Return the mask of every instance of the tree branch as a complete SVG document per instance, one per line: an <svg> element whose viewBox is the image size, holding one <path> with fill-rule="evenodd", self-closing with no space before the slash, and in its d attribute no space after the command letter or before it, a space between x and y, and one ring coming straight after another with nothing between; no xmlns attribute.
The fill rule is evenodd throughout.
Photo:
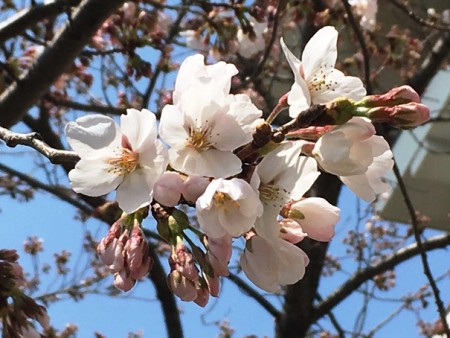
<svg viewBox="0 0 450 338"><path fill-rule="evenodd" d="M180 320L179 311L174 295L167 286L166 278L166 274L158 256L156 254L155 249L152 245L150 248L150 255L154 263L149 275L150 278L154 284L158 298L162 306L162 310L164 315L167 333L167 337L172 338L183 338L183 333Z"/></svg>
<svg viewBox="0 0 450 338"><path fill-rule="evenodd" d="M32 187L36 189L42 190L50 193L62 200L72 205L80 210L87 215L92 215L94 210L89 206L81 202L77 199L72 196L72 191L64 188L46 184L42 182L37 180L32 177L0 163L0 170L4 172L14 176L25 182Z"/></svg>
<svg viewBox="0 0 450 338"><path fill-rule="evenodd" d="M369 267L356 273L350 278L334 292L326 298L323 302L319 303L314 312L314 317L316 321L328 313L332 309L345 299L360 286L377 275L391 269L413 257L420 254L420 249L416 243L413 244L401 249L375 266ZM444 248L450 244L450 233L434 237L422 243L424 251L430 251L435 249Z"/></svg>
<svg viewBox="0 0 450 338"><path fill-rule="evenodd" d="M450 331L449 324L446 319L446 313L444 305L442 300L440 296L440 292L434 279L429 265L426 253L421 237L421 233L419 229L419 223L415 209L410 198L401 174L396 162L395 160L393 170L398 182L399 187L410 216L412 225L414 232L414 236L419 252L423 267L423 271L428 280L433 293L438 312L440 317L443 324L444 330L447 336L450 337Z"/></svg>
<svg viewBox="0 0 450 338"><path fill-rule="evenodd" d="M406 4L401 2L397 0L389 0L394 6L398 8L405 13L413 20L417 23L423 26L438 30L445 31L450 31L450 25L442 25L438 23L428 21L420 17L416 14L414 13L412 9L407 6Z"/></svg>
<svg viewBox="0 0 450 338"><path fill-rule="evenodd" d="M79 156L73 151L59 150L51 147L44 142L42 140L41 136L37 133L21 134L13 132L5 128L0 127L0 139L5 141L6 145L10 147L14 147L18 145L23 145L28 146L36 150L43 155L49 159L51 163L58 164L68 162L76 162L79 160Z"/></svg>
<svg viewBox="0 0 450 338"><path fill-rule="evenodd" d="M95 104L86 104L64 99L58 99L54 98L48 95L44 98L49 101L56 106L60 106L80 111L91 112L106 114L119 115L126 114L126 108L119 108L111 106Z"/></svg>
<svg viewBox="0 0 450 338"><path fill-rule="evenodd" d="M5 41L20 34L27 29L45 18L61 13L69 7L78 5L81 0L55 0L50 2L46 2L42 4L36 4L29 8L23 10L17 13L8 19L0 23L0 43Z"/></svg>
<svg viewBox="0 0 450 338"><path fill-rule="evenodd" d="M367 94L372 94L372 87L370 73L370 58L367 46L364 37L358 24L355 19L350 5L347 0L342 0L348 19L353 31L356 35L362 51L364 62L364 78L367 91Z"/></svg>
<svg viewBox="0 0 450 338"><path fill-rule="evenodd" d="M29 109L49 88L80 53L85 45L87 44L98 28L125 0L83 0L74 14L72 18L54 39L50 45L39 56L32 68L23 74L18 81L13 83L4 91L0 97L0 125L8 128L20 121Z"/></svg>

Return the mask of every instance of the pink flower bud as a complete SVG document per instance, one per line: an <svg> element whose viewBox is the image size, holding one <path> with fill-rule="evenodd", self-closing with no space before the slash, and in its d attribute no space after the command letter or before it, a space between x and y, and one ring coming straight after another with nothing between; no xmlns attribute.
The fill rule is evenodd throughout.
<svg viewBox="0 0 450 338"><path fill-rule="evenodd" d="M168 276L167 281L169 289L177 296L184 301L194 301L197 297L197 290L193 282L189 280L180 274L177 270L173 270Z"/></svg>
<svg viewBox="0 0 450 338"><path fill-rule="evenodd" d="M157 181L154 186L153 191L153 198L161 204L169 207L173 207L177 205L181 197L181 192L182 194L184 180L178 173L166 171L162 175Z"/></svg>
<svg viewBox="0 0 450 338"><path fill-rule="evenodd" d="M130 1L131 2L126 2L122 7L123 13L123 17L126 23L133 23L135 20L136 8L137 10L136 5L135 3Z"/></svg>
<svg viewBox="0 0 450 338"><path fill-rule="evenodd" d="M210 294L214 297L218 297L220 290L220 280L218 276L213 276L215 277L210 276L207 274L203 272L203 276L205 280Z"/></svg>
<svg viewBox="0 0 450 338"><path fill-rule="evenodd" d="M206 189L209 184L209 180L207 178L199 176L189 176L187 180L184 183L182 194L186 200L187 201L192 203L196 202L199 197L204 193Z"/></svg>
<svg viewBox="0 0 450 338"><path fill-rule="evenodd" d="M126 292L127 291L131 290L131 288L135 285L136 281L136 280L129 275L126 270L127 269L122 269L122 270L114 275L114 286L119 289Z"/></svg>
<svg viewBox="0 0 450 338"><path fill-rule="evenodd" d="M359 106L363 106L368 108L377 107L392 107L401 104L413 102L420 103L420 97L414 89L409 86L405 85L405 86L396 87L390 90L386 93L381 95L371 95L367 96L356 104Z"/></svg>
<svg viewBox="0 0 450 338"><path fill-rule="evenodd" d="M120 239L114 238L110 241L108 240L107 236L102 239L97 248L98 255L104 264L114 273L119 271L124 267L125 259L123 253L123 244Z"/></svg>
<svg viewBox="0 0 450 338"><path fill-rule="evenodd" d="M303 240L307 235L308 234L304 233L300 225L296 221L289 219L284 219L280 221L280 237L285 240L293 244L295 244Z"/></svg>
<svg viewBox="0 0 450 338"><path fill-rule="evenodd" d="M209 292L207 288L200 288L198 289L197 290L197 297L194 301L196 304L202 307L205 307L207 304L209 300Z"/></svg>
<svg viewBox="0 0 450 338"><path fill-rule="evenodd" d="M169 261L172 268L176 270L182 275L188 279L194 281L198 279L198 270L194 263L194 259L191 253L189 253L187 249L182 240L178 240L176 246L173 250L171 256L169 257Z"/></svg>
<svg viewBox="0 0 450 338"><path fill-rule="evenodd" d="M142 263L144 255L148 255L148 244L146 240L143 236L141 230L139 226L135 225L132 230L131 237L127 241L125 245L126 261L127 265L131 271L138 269Z"/></svg>
<svg viewBox="0 0 450 338"><path fill-rule="evenodd" d="M414 102L409 102L411 103L402 104L391 107L379 107L373 108L368 111L367 115L372 121L377 122L385 122L389 123L394 126L399 128L403 128L407 129L416 127L424 123L429 120L430 116L430 112L428 107L420 103Z"/></svg>
<svg viewBox="0 0 450 338"><path fill-rule="evenodd" d="M148 275L153 265L153 259L147 254L148 255L144 255L141 265L136 269L132 271L131 272L131 276L136 279L138 280L143 278Z"/></svg>
<svg viewBox="0 0 450 338"><path fill-rule="evenodd" d="M207 242L208 250L206 254L207 259L212 267L215 275L220 276L228 276L229 274L227 267L232 254L232 237L227 235L219 238L208 238L204 240Z"/></svg>

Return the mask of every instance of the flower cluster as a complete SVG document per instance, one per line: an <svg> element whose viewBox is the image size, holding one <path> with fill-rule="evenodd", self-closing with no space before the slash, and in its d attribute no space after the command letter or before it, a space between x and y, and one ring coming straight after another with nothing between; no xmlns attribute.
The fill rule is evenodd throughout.
<svg viewBox="0 0 450 338"><path fill-rule="evenodd" d="M221 276L227 276L233 238L244 238L245 246L240 258L240 266L249 279L266 292L276 292L284 285L295 283L304 276L309 260L307 255L297 244L306 237L319 241L331 241L341 211L321 198L304 196L320 175L320 169L336 175L361 198L370 201L389 188L382 178L393 165L392 154L386 141L375 133L371 120L387 122L400 127L413 127L427 119L428 110L409 87L398 88L384 95L367 96L361 80L344 74L334 68L337 56L337 31L332 27L324 27L306 45L301 61L295 57L281 39L281 45L294 74L295 81L289 93L283 96L267 120L246 94L230 94L232 77L239 72L234 65L221 62L207 66L202 55L189 56L180 67L171 101L162 110L158 135L155 115L147 110L129 109L119 125L111 118L99 115L84 116L67 125L66 132L69 143L82 159L69 174L73 190L91 196L100 196L116 190L116 201L125 214L114 224L98 246L98 254L113 275L115 286L125 291L131 289L136 281L147 274L152 264L141 224L149 209L156 221L158 234L170 245L168 287L181 299L205 306L210 296L218 297ZM288 108L292 120L278 129L269 124L283 108Z"/></svg>
<svg viewBox="0 0 450 338"><path fill-rule="evenodd" d="M143 235L138 219L127 216L123 216L111 226L109 232L100 242L97 248L97 251L103 263L106 265L110 272L114 274L114 284L119 290L128 291L133 287L137 280L146 276L150 270L153 262L149 255L149 244Z"/></svg>

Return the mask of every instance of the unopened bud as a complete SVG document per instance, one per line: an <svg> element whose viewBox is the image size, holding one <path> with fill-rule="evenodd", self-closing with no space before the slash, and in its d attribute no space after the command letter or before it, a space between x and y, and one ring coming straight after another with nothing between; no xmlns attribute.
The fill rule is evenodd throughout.
<svg viewBox="0 0 450 338"><path fill-rule="evenodd" d="M396 105L414 102L420 103L420 98L416 91L411 87L406 85L404 86L396 87L388 91L387 93L379 95L371 95L367 96L360 101L356 103L359 106L363 106L367 108L378 107L384 106L385 107L392 107Z"/></svg>
<svg viewBox="0 0 450 338"><path fill-rule="evenodd" d="M115 287L125 292L131 290L131 288L135 285L136 281L135 279L131 277L131 275L127 273L126 269L122 269L122 270L114 275L114 283Z"/></svg>
<svg viewBox="0 0 450 338"><path fill-rule="evenodd" d="M174 270L168 275L167 282L170 290L183 301L194 301L197 297L197 290L193 282L189 280L180 274L177 270Z"/></svg>
<svg viewBox="0 0 450 338"><path fill-rule="evenodd" d="M207 304L209 300L209 292L207 288L200 288L198 289L197 290L197 297L194 301L196 304L202 307L205 307Z"/></svg>
<svg viewBox="0 0 450 338"><path fill-rule="evenodd" d="M424 123L429 120L430 116L429 108L423 104L415 102L409 102L411 103L397 105L392 107L378 107L370 109L367 113L366 116L374 122L386 122L397 128L407 129L414 128Z"/></svg>

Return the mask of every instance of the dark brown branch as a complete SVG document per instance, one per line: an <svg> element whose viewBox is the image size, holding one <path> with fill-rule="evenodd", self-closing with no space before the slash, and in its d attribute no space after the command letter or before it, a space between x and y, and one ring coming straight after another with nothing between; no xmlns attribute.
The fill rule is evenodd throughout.
<svg viewBox="0 0 450 338"><path fill-rule="evenodd" d="M236 274L230 273L226 278L233 282L237 286L245 293L256 301L260 305L270 314L275 318L278 318L279 312L272 304L257 291L251 287L238 276Z"/></svg>
<svg viewBox="0 0 450 338"><path fill-rule="evenodd" d="M277 322L276 333L276 338L304 338L314 321L314 304L316 299L317 291L322 273L325 258L328 247L328 243L322 243L306 238L299 245L306 253L310 259L310 262L306 269L306 273L302 280L293 285L286 286L283 309ZM318 179L311 190L310 196L320 196L326 199L331 203L335 205L340 191L341 183L336 176L324 173ZM325 314L329 313L333 308L328 308Z"/></svg>
<svg viewBox="0 0 450 338"><path fill-rule="evenodd" d="M364 62L364 77L365 85L367 90L367 94L372 94L372 87L370 75L370 58L367 46L359 25L356 21L352 12L351 7L347 0L342 0L349 22L357 38L362 51Z"/></svg>
<svg viewBox="0 0 450 338"><path fill-rule="evenodd" d="M55 105L64 107L76 110L88 112L93 112L105 114L119 115L126 114L126 108L120 108L111 106L95 104L86 104L73 101L69 100L60 99L56 99L48 95L47 94L46 99Z"/></svg>
<svg viewBox="0 0 450 338"><path fill-rule="evenodd" d="M52 163L57 164L61 163L70 162L76 163L79 159L79 156L74 151L59 150L51 147L44 142L42 140L41 136L37 133L22 134L16 133L2 127L0 127L0 139L5 141L6 145L10 147L14 147L18 145L22 145L30 147L36 150L43 155L49 159Z"/></svg>
<svg viewBox="0 0 450 338"><path fill-rule="evenodd" d="M12 84L4 91L0 97L0 125L8 128L20 121L33 104L34 105L81 52L83 48L90 40L98 28L125 0L83 0L75 12L72 19L60 32L38 58L32 68L23 74L18 81Z"/></svg>
<svg viewBox="0 0 450 338"><path fill-rule="evenodd" d="M356 290L364 283L368 281L377 275L392 269L398 265L420 254L420 250L417 243L414 243L401 249L375 266L369 267L356 273L351 277L333 293L317 306L314 315L315 320L317 320L324 316L332 309L345 299ZM428 251L446 247L450 245L450 234L446 234L444 235L436 236L422 243L423 250Z"/></svg>
<svg viewBox="0 0 450 338"><path fill-rule="evenodd" d="M444 305L442 300L440 296L440 292L435 281L430 268L427 257L424 245L423 245L421 237L421 232L419 229L419 223L415 209L410 198L399 169L395 160L393 170L397 180L401 192L409 214L414 232L414 236L419 252L423 267L424 273L427 278L433 293L438 312L444 327L444 331L449 338L450 336L450 331L449 324L446 319L446 313Z"/></svg>
<svg viewBox="0 0 450 338"><path fill-rule="evenodd" d="M73 194L71 190L66 189L62 187L58 187L53 185L48 185L42 182L37 180L32 177L0 163L0 170L4 172L14 176L25 182L32 187L36 189L42 190L48 192L62 200L72 205L80 210L87 215L93 215L93 209L87 205L81 202L72 196Z"/></svg>
<svg viewBox="0 0 450 338"><path fill-rule="evenodd" d="M75 6L79 4L80 0L55 0L42 4L37 4L27 9L22 10L6 20L0 23L0 43L3 42L20 34L43 19L59 14L72 6Z"/></svg>
<svg viewBox="0 0 450 338"><path fill-rule="evenodd" d="M414 13L412 9L408 7L405 3L398 0L389 0L394 6L398 8L405 13L413 20L422 26L428 27L437 30L445 31L449 32L450 30L450 26L448 25L442 25L438 23L428 21L420 17L416 14Z"/></svg>
<svg viewBox="0 0 450 338"><path fill-rule="evenodd" d="M172 338L182 338L183 334L179 314L179 310L174 296L167 286L166 278L166 274L158 256L156 255L155 248L151 246L150 251L150 255L154 262L153 266L150 272L149 276L154 284L158 298L161 304L164 315L167 333L167 337Z"/></svg>

